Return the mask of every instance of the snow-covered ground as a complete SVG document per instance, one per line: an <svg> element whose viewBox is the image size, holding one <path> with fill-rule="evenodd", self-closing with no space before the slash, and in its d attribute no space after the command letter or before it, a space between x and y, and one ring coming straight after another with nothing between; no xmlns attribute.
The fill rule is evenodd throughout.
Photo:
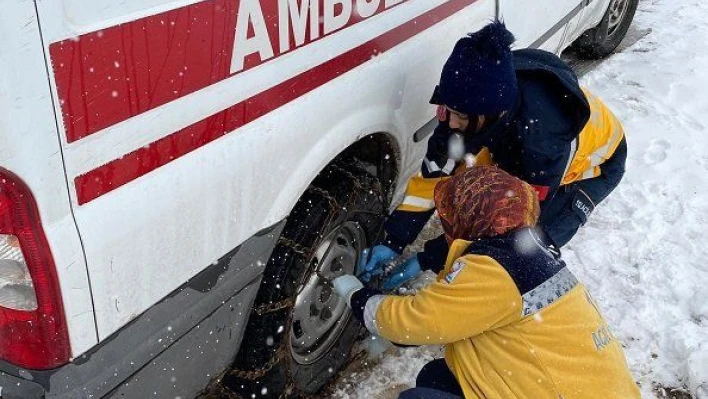
<svg viewBox="0 0 708 399"><path fill-rule="evenodd" d="M635 28L651 29L651 33L621 53L614 55L582 78L582 83L606 102L623 122L627 133L629 152L626 175L621 185L594 213L589 222L563 251L566 262L597 298L615 334L625 345L629 365L646 398L658 397L657 386L685 388L695 398L708 398L708 44L708 3L704 0L642 0L635 19ZM383 360L346 377L338 384L336 398L396 398L395 392L412 384L419 369L432 358L441 356L440 348L392 349Z"/></svg>

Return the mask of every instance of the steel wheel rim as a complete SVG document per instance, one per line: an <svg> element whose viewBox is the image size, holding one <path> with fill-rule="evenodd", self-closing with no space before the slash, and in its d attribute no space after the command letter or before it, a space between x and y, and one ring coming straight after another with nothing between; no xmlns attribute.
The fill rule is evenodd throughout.
<svg viewBox="0 0 708 399"><path fill-rule="evenodd" d="M293 359L300 364L313 364L324 356L336 342L345 328L352 314L344 299L338 297L327 280L346 274L354 274L359 255L364 248L365 242L365 234L356 223L348 222L328 235L315 251L310 263L310 274L299 288L292 314L292 325L290 329L290 348Z"/></svg>
<svg viewBox="0 0 708 399"><path fill-rule="evenodd" d="M609 6L609 13L608 36L613 35L617 30L623 21L626 15L629 8L630 0L612 0Z"/></svg>

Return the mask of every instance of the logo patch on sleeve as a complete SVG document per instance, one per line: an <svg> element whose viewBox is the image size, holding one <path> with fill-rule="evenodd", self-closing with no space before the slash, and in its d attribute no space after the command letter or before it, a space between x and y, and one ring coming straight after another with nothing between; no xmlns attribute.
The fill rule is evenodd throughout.
<svg viewBox="0 0 708 399"><path fill-rule="evenodd" d="M462 261L458 261L454 262L449 273L444 277L445 282L449 284L451 284L461 272L465 265L466 264Z"/></svg>

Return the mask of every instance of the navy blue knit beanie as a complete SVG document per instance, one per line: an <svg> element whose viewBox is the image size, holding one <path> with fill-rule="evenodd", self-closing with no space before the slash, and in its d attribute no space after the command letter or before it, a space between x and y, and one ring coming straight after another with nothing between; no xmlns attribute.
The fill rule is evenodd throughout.
<svg viewBox="0 0 708 399"><path fill-rule="evenodd" d="M510 47L515 39L512 33L508 31L502 21L494 21L477 32L471 33L458 41L443 68L439 84L430 103L443 104L456 111L469 115L495 115L513 108L518 94L517 81Z"/></svg>

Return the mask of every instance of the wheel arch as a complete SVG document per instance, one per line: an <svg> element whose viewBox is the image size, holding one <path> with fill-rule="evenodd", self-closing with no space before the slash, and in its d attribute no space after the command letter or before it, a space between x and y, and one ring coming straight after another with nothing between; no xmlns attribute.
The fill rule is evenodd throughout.
<svg viewBox="0 0 708 399"><path fill-rule="evenodd" d="M307 156L310 157L316 154L318 158L301 163L290 172L290 176L273 206L267 220L281 220L289 214L305 191L321 172L334 163L350 160L361 162L367 171L380 179L387 201L391 201L394 186L401 169L402 153L401 146L393 132L395 128L390 125L362 135L350 136L355 139L336 146L331 145L331 140L320 140L317 146L311 149Z"/></svg>

